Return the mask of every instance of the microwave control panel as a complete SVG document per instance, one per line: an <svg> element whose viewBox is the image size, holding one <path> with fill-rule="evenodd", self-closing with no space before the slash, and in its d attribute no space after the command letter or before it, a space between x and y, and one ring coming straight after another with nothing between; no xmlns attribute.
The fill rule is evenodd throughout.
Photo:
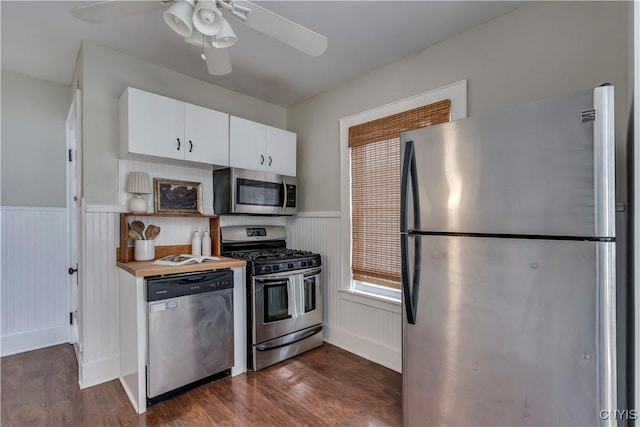
<svg viewBox="0 0 640 427"><path fill-rule="evenodd" d="M295 208L296 206L296 186L291 184L287 184L286 187L286 207L289 208Z"/></svg>

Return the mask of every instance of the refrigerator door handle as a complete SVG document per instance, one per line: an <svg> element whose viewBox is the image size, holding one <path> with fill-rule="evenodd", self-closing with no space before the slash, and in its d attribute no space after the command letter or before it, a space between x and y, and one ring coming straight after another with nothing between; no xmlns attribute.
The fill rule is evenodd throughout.
<svg viewBox="0 0 640 427"><path fill-rule="evenodd" d="M421 254L421 235L410 235L414 240L413 274L410 275L408 248L409 250L409 237L407 227L407 200L409 184L409 176L411 177L411 181L413 216L413 230L420 230L420 218L419 195L417 184L417 173L413 141L407 141L405 148L401 180L401 253L402 275L402 286L405 308L408 324L415 324L417 310L417 306L420 276Z"/></svg>
<svg viewBox="0 0 640 427"><path fill-rule="evenodd" d="M401 206L400 231L404 233L408 231L407 223L408 219L407 217L408 211L407 201L409 182L409 176L411 181L413 216L413 224L411 227L412 230L420 230L420 208L418 184L417 170L416 165L414 143L413 141L407 141L405 145L405 150L402 168L401 183Z"/></svg>

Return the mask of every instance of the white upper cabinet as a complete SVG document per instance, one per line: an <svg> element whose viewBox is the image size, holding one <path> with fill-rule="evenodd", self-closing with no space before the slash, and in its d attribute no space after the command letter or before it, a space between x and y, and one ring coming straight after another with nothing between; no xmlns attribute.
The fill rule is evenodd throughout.
<svg viewBox="0 0 640 427"><path fill-rule="evenodd" d="M266 128L262 124L233 116L230 116L229 129L230 127L229 142L229 166L253 170L264 170L265 164Z"/></svg>
<svg viewBox="0 0 640 427"><path fill-rule="evenodd" d="M123 158L137 155L150 156L169 159L175 159L214 165L227 166L229 159L229 146L228 142L229 132L228 114L190 104L180 101L132 88L128 88L121 96L119 102L120 132L120 153Z"/></svg>
<svg viewBox="0 0 640 427"><path fill-rule="evenodd" d="M185 125L184 130L185 146L184 159L187 160L216 165L225 166L229 165L229 115L224 113L191 104L185 103L184 106L185 112L184 119Z"/></svg>
<svg viewBox="0 0 640 427"><path fill-rule="evenodd" d="M296 176L296 134L291 132L241 118L230 116L229 139L229 166L292 176Z"/></svg>
<svg viewBox="0 0 640 427"><path fill-rule="evenodd" d="M267 171L283 175L296 176L296 147L297 137L295 133L269 126L266 126L266 153L267 157L265 162Z"/></svg>

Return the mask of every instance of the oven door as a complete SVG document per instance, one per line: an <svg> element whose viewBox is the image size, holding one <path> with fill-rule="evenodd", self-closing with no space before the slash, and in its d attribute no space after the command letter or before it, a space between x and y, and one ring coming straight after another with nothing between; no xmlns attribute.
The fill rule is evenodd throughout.
<svg viewBox="0 0 640 427"><path fill-rule="evenodd" d="M323 300L321 280L321 269L315 268L268 275L254 276L253 281L254 302L253 307L254 326L253 331L253 345L295 332L313 326L321 324L323 319Z"/></svg>

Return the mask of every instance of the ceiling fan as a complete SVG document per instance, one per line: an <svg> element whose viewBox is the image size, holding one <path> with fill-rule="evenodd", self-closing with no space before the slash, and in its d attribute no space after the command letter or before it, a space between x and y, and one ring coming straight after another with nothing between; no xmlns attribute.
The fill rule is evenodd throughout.
<svg viewBox="0 0 640 427"><path fill-rule="evenodd" d="M328 43L327 38L249 1L241 0L185 0L123 1L109 0L71 9L71 14L78 19L90 23L101 23L120 17L144 13L166 7L163 16L170 28L184 38L185 42L203 48L201 57L206 61L208 72L213 75L225 75L231 72L231 66L228 49L238 40L225 14L262 33L313 57L319 56L326 51Z"/></svg>

